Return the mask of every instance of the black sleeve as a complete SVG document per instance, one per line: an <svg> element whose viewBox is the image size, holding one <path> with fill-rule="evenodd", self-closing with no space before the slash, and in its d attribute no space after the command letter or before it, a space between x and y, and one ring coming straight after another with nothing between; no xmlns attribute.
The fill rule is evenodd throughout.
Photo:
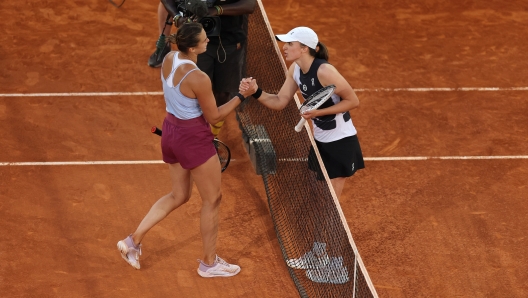
<svg viewBox="0 0 528 298"><path fill-rule="evenodd" d="M161 0L161 4L162 3L169 14L169 15L174 16L178 13L177 6L177 1L173 0Z"/></svg>

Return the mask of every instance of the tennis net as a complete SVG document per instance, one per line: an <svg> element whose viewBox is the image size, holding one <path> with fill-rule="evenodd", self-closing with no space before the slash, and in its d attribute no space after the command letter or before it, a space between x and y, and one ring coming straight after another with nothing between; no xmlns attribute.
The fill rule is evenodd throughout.
<svg viewBox="0 0 528 298"><path fill-rule="evenodd" d="M378 297L355 245L338 201L332 192L327 180L318 180L316 173L309 169L307 156L313 141L312 133L304 129L299 133L295 132L294 127L300 119L298 108L299 101L297 97L284 110L277 111L266 108L256 100L250 98L237 108L237 117L246 146L258 174L262 175L268 200L269 208L283 256L292 279L296 286L301 297ZM260 88L270 93L278 93L285 80L286 68L267 18L262 2L258 0L258 6L253 14L249 15L247 54L247 76L256 77ZM317 152L319 165L324 169Z"/></svg>

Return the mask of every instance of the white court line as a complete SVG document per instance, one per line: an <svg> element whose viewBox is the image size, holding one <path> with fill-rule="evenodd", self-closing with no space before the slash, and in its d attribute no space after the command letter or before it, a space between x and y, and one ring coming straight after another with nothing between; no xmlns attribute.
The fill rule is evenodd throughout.
<svg viewBox="0 0 528 298"><path fill-rule="evenodd" d="M413 161L418 160L485 160L508 159L528 159L528 155L515 155L513 156L440 156L418 157L378 157L364 158L364 160L371 161L398 161L409 160Z"/></svg>
<svg viewBox="0 0 528 298"><path fill-rule="evenodd" d="M163 164L163 160L141 160L139 161L88 161L66 162L0 162L0 166L59 166L82 165L126 165L149 164ZM367 161L411 161L434 160L492 160L501 159L505 160L512 159L528 159L528 155L518 155L514 156L441 156L419 157L369 157L363 159ZM289 158L287 159L279 159L279 161L307 161L307 158ZM232 159L231 162L236 161L236 159Z"/></svg>
<svg viewBox="0 0 528 298"><path fill-rule="evenodd" d="M1 94L0 92L0 97L68 97L85 96L89 97L98 96L154 96L163 95L163 92L78 92L74 93L21 93Z"/></svg>
<svg viewBox="0 0 528 298"><path fill-rule="evenodd" d="M457 88L372 88L368 89L362 88L354 89L354 91L361 92L396 92L400 91L409 92L440 92L469 91L528 91L528 87L502 87L504 88L498 87L459 87Z"/></svg>
<svg viewBox="0 0 528 298"><path fill-rule="evenodd" d="M88 161L66 162L0 162L0 166L60 166L81 165L130 165L153 164L166 164L161 160L143 160L141 161ZM231 159L230 162L234 162L238 160L235 159Z"/></svg>
<svg viewBox="0 0 528 298"><path fill-rule="evenodd" d="M353 89L357 92L443 92L466 91L464 92L473 91L528 91L528 87L463 87L451 88L445 87L447 88L361 88ZM160 91L158 92L86 92L64 93L0 93L0 97L74 97L85 96L89 97L102 96L159 96L164 94Z"/></svg>
<svg viewBox="0 0 528 298"><path fill-rule="evenodd" d="M514 156L425 156L419 157L421 156L413 157L365 157L364 160L367 161L410 161L433 160L483 160L506 159L528 159L528 155L518 155ZM308 161L308 158L288 158L284 159L279 159L279 161L287 161L291 162L302 161Z"/></svg>
<svg viewBox="0 0 528 298"><path fill-rule="evenodd" d="M147 164L161 164L165 163L161 160L144 160L142 161L88 161L66 162L4 162L0 163L0 166L59 166L80 165L124 165Z"/></svg>

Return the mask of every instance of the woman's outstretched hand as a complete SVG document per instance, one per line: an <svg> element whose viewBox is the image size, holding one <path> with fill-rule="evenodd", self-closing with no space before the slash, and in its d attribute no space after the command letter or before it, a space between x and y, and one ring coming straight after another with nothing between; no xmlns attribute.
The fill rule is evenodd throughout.
<svg viewBox="0 0 528 298"><path fill-rule="evenodd" d="M243 78L240 83L239 87L239 91L243 96L247 97L252 95L257 91L258 87L256 80L251 77L247 78Z"/></svg>

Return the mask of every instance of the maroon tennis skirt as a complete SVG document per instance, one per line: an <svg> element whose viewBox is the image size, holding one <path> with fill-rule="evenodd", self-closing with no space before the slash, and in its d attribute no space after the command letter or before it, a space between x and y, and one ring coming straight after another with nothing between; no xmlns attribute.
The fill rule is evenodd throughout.
<svg viewBox="0 0 528 298"><path fill-rule="evenodd" d="M162 128L162 134L161 143L163 159L165 163L173 164L178 163L185 169L192 169L204 163L217 153L216 152L213 142L214 137L211 131L209 124L203 116L187 120L182 120L167 112Z"/></svg>

